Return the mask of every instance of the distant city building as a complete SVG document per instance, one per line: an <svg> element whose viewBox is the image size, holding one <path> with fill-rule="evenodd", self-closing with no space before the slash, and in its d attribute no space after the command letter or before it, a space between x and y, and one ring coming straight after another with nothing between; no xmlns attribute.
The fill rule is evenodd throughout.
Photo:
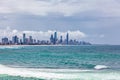
<svg viewBox="0 0 120 80"><path fill-rule="evenodd" d="M27 34L23 33L23 44L26 44L26 35Z"/></svg>
<svg viewBox="0 0 120 80"><path fill-rule="evenodd" d="M36 39L34 39L33 42L35 45L37 43Z"/></svg>
<svg viewBox="0 0 120 80"><path fill-rule="evenodd" d="M66 43L68 46L69 42L69 33L67 33L66 38Z"/></svg>
<svg viewBox="0 0 120 80"><path fill-rule="evenodd" d="M53 33L50 38L50 43L53 44L54 42L54 40Z"/></svg>
<svg viewBox="0 0 120 80"><path fill-rule="evenodd" d="M60 42L62 45L63 40L61 35L60 38Z"/></svg>
<svg viewBox="0 0 120 80"><path fill-rule="evenodd" d="M23 35L22 39L19 39L19 37L17 35L12 37L12 40L10 40L6 37L2 38L2 42L0 44L3 45L9 45L7 44L11 45L15 45L13 44L18 45L91 45L91 43L83 41L79 41L74 39L69 39L69 33L66 34L65 39L63 39L63 36L60 36L60 38L58 38L57 32L54 32L54 35L52 34L51 33L50 40L41 40L33 39L33 37L32 36L26 37L26 35L24 32Z"/></svg>
<svg viewBox="0 0 120 80"><path fill-rule="evenodd" d="M18 44L19 43L18 39L20 39L16 36L13 36L12 39L12 43L14 44Z"/></svg>
<svg viewBox="0 0 120 80"><path fill-rule="evenodd" d="M33 44L33 41L32 36L29 36L29 41L28 42L29 44Z"/></svg>
<svg viewBox="0 0 120 80"><path fill-rule="evenodd" d="M19 43L22 44L22 39L20 39Z"/></svg>
<svg viewBox="0 0 120 80"><path fill-rule="evenodd" d="M2 39L2 44L8 44L9 42L7 37L3 38Z"/></svg>
<svg viewBox="0 0 120 80"><path fill-rule="evenodd" d="M57 40L57 32L55 32L54 35L54 40L53 44L56 44Z"/></svg>
<svg viewBox="0 0 120 80"><path fill-rule="evenodd" d="M11 39L10 41L9 39L9 44L13 44Z"/></svg>
<svg viewBox="0 0 120 80"><path fill-rule="evenodd" d="M26 38L25 40L25 44L29 44L29 38Z"/></svg>

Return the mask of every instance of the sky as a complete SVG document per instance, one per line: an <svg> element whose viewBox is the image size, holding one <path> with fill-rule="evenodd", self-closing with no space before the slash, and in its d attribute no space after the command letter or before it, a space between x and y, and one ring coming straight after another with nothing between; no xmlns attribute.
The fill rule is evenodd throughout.
<svg viewBox="0 0 120 80"><path fill-rule="evenodd" d="M18 35L18 36L22 37L22 33L26 33L28 36L31 35L35 38L40 39L46 40L49 39L50 35L57 31L59 36L61 35L65 37L66 33L70 33L70 39L75 39L83 41L83 40L95 44L115 44L119 45L120 43L120 36L119 38L120 30L120 0L0 0L0 38L7 36L10 37L14 35Z"/></svg>

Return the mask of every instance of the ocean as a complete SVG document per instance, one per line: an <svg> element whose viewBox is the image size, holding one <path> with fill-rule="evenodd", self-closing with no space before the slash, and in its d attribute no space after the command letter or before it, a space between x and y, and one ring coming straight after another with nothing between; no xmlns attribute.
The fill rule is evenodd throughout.
<svg viewBox="0 0 120 80"><path fill-rule="evenodd" d="M0 80L120 80L120 46L118 45L98 45L78 46L21 46L15 45L17 46L0 46Z"/></svg>

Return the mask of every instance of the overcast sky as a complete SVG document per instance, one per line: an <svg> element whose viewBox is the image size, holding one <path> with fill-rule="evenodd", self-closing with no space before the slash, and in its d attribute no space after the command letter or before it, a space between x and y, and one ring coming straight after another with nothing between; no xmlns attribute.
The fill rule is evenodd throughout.
<svg viewBox="0 0 120 80"><path fill-rule="evenodd" d="M54 31L58 31L58 34L65 35L67 31L68 32L69 32L71 36L69 37L75 39L88 41L92 43L109 44L120 44L120 36L119 38L120 32L120 0L0 0L0 38L3 36L8 36L10 37L16 34L20 36L22 36L21 34L24 32L28 34L28 35L32 35L36 38L41 39L49 39L50 33L51 35Z"/></svg>

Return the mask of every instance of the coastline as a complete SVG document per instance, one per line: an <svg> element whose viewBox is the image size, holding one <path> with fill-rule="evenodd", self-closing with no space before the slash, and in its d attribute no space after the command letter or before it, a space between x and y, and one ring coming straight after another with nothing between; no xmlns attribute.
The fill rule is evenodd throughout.
<svg viewBox="0 0 120 80"><path fill-rule="evenodd" d="M1 46L92 46L90 45L0 45Z"/></svg>

